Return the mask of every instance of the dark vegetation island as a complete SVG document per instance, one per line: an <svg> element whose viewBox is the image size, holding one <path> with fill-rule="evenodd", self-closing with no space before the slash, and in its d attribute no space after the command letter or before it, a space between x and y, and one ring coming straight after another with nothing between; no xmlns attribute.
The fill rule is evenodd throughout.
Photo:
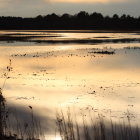
<svg viewBox="0 0 140 140"><path fill-rule="evenodd" d="M115 14L111 17L107 16L103 16L101 13L97 13L95 12L91 14L88 13L84 11L82 11L77 14L73 15L65 14L61 15L51 14L43 16L41 15L38 16L33 18L11 17L0 17L0 29L3 30L48 30L140 30L140 17L133 17L129 15L125 15L119 16L116 14Z"/></svg>

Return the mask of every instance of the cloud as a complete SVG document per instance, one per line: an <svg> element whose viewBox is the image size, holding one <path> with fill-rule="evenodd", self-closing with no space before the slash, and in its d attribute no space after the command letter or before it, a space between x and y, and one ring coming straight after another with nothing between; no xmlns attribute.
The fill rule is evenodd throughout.
<svg viewBox="0 0 140 140"><path fill-rule="evenodd" d="M0 0L0 16L28 16L37 15L41 13L40 11L42 11L47 4L48 6L47 1L41 0Z"/></svg>
<svg viewBox="0 0 140 140"><path fill-rule="evenodd" d="M139 16L140 2L140 0L96 0L0 0L0 16L17 16L30 17L40 15L40 14L43 15L51 14L52 13L61 14L65 13L74 14L80 11L86 11L90 13L95 12L100 12L105 15L111 15L115 13L120 14L124 14L122 13L129 14L130 14L134 16Z"/></svg>
<svg viewBox="0 0 140 140"><path fill-rule="evenodd" d="M127 0L50 0L51 2L64 3L116 3L117 1L117 3L129 1Z"/></svg>
<svg viewBox="0 0 140 140"><path fill-rule="evenodd" d="M9 6L9 9L11 7L18 6L20 8L21 7L25 7L26 9L26 6L31 6L32 7L45 3L50 1L48 0L0 0L0 7L4 7L2 8Z"/></svg>

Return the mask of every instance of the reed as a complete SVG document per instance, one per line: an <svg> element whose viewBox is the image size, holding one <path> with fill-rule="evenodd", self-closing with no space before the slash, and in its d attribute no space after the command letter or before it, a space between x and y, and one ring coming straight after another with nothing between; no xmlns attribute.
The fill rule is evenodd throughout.
<svg viewBox="0 0 140 140"><path fill-rule="evenodd" d="M4 74L4 81L0 89L0 140L39 140L41 137L43 140L43 134L40 123L39 119L36 119L34 115L33 108L34 107L29 106L30 111L30 115L31 121L27 122L21 122L18 117L17 112L16 110L11 112L9 110L7 105L6 104L6 100L3 95L4 88L6 84L7 79L10 79L9 74L12 70L11 62L11 58L9 61L9 66L6 67L6 72ZM13 123L14 121L14 125L13 127Z"/></svg>
<svg viewBox="0 0 140 140"><path fill-rule="evenodd" d="M108 121L100 114L98 114L98 118L91 116L88 117L89 120L90 118L90 126L87 122L88 120L83 116L85 115L80 116L82 117L82 124L80 125L78 125L78 123L76 119L72 117L70 111L64 116L65 115L61 112L62 113L57 113L57 126L62 140L140 140L140 129L138 125L134 126L131 125L130 117L128 111L128 120L123 121L118 124L112 121L112 119L108 120Z"/></svg>

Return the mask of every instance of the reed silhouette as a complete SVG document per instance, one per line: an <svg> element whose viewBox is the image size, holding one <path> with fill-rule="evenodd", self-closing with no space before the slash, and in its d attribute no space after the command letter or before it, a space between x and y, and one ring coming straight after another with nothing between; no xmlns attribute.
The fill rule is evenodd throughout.
<svg viewBox="0 0 140 140"><path fill-rule="evenodd" d="M60 135L62 140L140 140L140 130L139 126L132 126L130 116L131 116L129 111L127 111L127 118L119 123L117 123L113 122L111 118L107 121L102 114L98 114L97 117L96 117L90 114L89 113L88 119L90 119L90 124L87 123L87 119L84 114L81 116L82 118L83 123L79 125L77 122L77 118L72 115L70 110L68 110L68 113L64 115L65 114L61 111L56 115L57 117L57 124ZM80 119L79 117L78 120Z"/></svg>
<svg viewBox="0 0 140 140"><path fill-rule="evenodd" d="M8 107L6 104L6 99L4 97L3 92L7 79L10 79L9 74L12 70L11 62L11 58L9 61L9 66L6 67L6 72L4 74L4 81L0 89L0 140L39 140L40 138L44 139L43 136L44 138L41 128L40 121L35 118L34 116L33 107L29 106L31 117L30 116L31 120L30 122L20 122L20 121L17 116L16 112L12 112L14 116L12 117L11 117L11 113L9 112ZM11 118L14 119L14 126L11 119Z"/></svg>

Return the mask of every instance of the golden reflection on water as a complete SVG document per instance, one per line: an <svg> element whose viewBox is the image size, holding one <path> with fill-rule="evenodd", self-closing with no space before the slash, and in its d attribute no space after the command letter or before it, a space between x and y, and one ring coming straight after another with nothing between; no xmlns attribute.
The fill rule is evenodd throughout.
<svg viewBox="0 0 140 140"><path fill-rule="evenodd" d="M78 110L86 108L91 106L99 112L108 116L110 111L112 112L112 116L115 119L120 119L121 117L125 117L123 113L127 111L127 109L134 113L135 117L134 121L138 122L140 106L139 99L140 101L140 73L139 75L140 67L140 62L139 64L140 56L140 49L134 50L133 48L132 50L124 49L124 47L128 47L139 46L139 43L131 44L110 44L86 45L62 45L37 46L19 46L17 47L4 45L0 46L0 51L2 52L0 56L0 69L1 77L0 84L2 85L4 78L2 75L4 72L5 68L8 64L10 59L12 60L12 64L13 70L10 74L11 79L8 79L4 90L4 94L6 97L8 104L19 107L28 107L30 104L36 111L37 109L37 114L55 119L55 113L58 107L64 110L68 107L74 108L74 110ZM95 50L93 48L107 49L106 47L110 48L109 50L115 50L116 54L110 55L97 54L91 53Z"/></svg>

